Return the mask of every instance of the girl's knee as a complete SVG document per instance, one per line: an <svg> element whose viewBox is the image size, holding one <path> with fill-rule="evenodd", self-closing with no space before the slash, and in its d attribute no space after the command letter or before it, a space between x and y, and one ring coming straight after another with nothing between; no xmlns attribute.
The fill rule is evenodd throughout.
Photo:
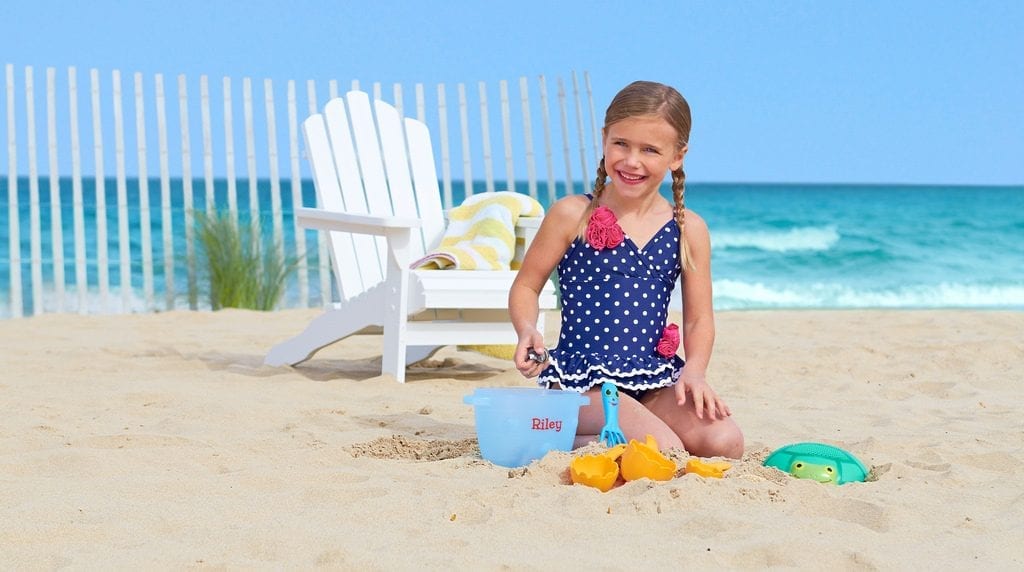
<svg viewBox="0 0 1024 572"><path fill-rule="evenodd" d="M694 456L712 457L719 456L731 458L741 458L744 451L744 437L738 425L730 419L725 419L708 426L702 431L684 440L687 451Z"/></svg>
<svg viewBox="0 0 1024 572"><path fill-rule="evenodd" d="M736 424L732 423L730 428L717 438L717 448L721 451L720 455L726 457L737 459L743 456L745 443L743 433Z"/></svg>

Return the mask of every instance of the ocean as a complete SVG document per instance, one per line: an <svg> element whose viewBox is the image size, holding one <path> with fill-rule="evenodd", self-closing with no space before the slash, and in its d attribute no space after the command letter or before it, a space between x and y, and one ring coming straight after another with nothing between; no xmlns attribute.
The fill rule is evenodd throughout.
<svg viewBox="0 0 1024 572"><path fill-rule="evenodd" d="M1024 309L1024 187L984 187L857 185L718 184L695 185L687 205L704 217L712 233L715 306L720 309L820 308L1001 308Z"/></svg>
<svg viewBox="0 0 1024 572"><path fill-rule="evenodd" d="M694 183L687 185L687 206L705 218L712 235L714 303L717 310L876 308L937 308L1024 309L1024 187L934 186L816 184ZM155 296L148 302L142 294L141 236L138 179L127 179L128 229L131 246L131 312L165 309L160 180L148 180L153 251ZM95 180L83 180L88 312L117 311L121 308L116 179L105 179L110 278L113 302L99 299L97 262ZM171 180L174 276L177 307L187 307L182 180ZM76 311L72 187L70 179L60 179L66 310ZM49 179L39 180L41 241L39 245L45 309L53 310L50 296L53 291L52 216ZM11 271L8 181L5 175L0 182L0 318L11 316ZM18 182L23 311L30 315L32 306L29 181L22 177ZM318 305L316 232L307 231L307 261L310 267L310 304ZM291 230L291 189L286 180L280 186L284 218L284 242L287 252L293 252L296 238ZM271 213L271 185L262 179L256 186L264 219ZM226 209L227 182L215 181L213 202ZM248 182L238 180L239 211L248 212ZM194 205L203 209L206 193L202 179L193 183ZM283 306L298 304L298 280L293 280ZM303 203L314 204L312 182L303 181ZM464 195L461 182L452 188L456 202ZM540 182L540 201L546 204L547 188ZM483 191L483 182L474 183L475 190ZM526 193L525 181L516 188Z"/></svg>

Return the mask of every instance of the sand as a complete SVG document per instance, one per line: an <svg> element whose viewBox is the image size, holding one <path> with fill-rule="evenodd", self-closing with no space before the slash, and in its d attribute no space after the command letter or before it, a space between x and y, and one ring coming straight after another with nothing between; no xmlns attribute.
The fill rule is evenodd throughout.
<svg viewBox="0 0 1024 572"><path fill-rule="evenodd" d="M277 312L182 312L121 316L48 316L0 321L0 561L6 569L330 568L351 570L458 569L761 569L771 567L854 569L1023 569L1024 560L1024 313L956 311L820 311L726 312L718 314L718 340L709 380L728 401L747 438L746 454L721 480L685 475L666 482L632 481L607 493L568 483L569 453L553 453L523 469L509 470L479 458L471 408L461 400L479 386L529 386L505 361L446 347L400 385L379 373L379 336L357 336L335 344L297 368L265 368L261 358L272 344L302 328L317 312L298 310ZM876 480L837 487L793 478L759 464L771 450L800 440L830 443L852 452L872 468Z"/></svg>

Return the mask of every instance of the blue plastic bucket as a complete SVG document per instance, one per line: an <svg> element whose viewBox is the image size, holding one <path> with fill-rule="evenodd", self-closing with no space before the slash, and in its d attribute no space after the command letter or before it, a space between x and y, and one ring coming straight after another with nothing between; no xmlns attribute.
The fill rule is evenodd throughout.
<svg viewBox="0 0 1024 572"><path fill-rule="evenodd" d="M482 457L495 464L510 467L522 466L542 457L551 450L571 451L578 423L579 408L590 403L590 398L570 391L523 388L481 388L464 397L464 402L474 406L476 430Z"/></svg>

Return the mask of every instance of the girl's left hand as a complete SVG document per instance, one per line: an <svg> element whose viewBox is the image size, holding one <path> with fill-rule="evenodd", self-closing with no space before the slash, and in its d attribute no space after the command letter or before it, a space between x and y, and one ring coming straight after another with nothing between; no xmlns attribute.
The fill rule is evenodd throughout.
<svg viewBox="0 0 1024 572"><path fill-rule="evenodd" d="M731 410L707 383L704 374L689 372L685 365L675 386L677 402L680 406L686 405L687 393L689 393L693 401L694 408L698 418L703 419L705 410L711 419L717 419L731 416Z"/></svg>

